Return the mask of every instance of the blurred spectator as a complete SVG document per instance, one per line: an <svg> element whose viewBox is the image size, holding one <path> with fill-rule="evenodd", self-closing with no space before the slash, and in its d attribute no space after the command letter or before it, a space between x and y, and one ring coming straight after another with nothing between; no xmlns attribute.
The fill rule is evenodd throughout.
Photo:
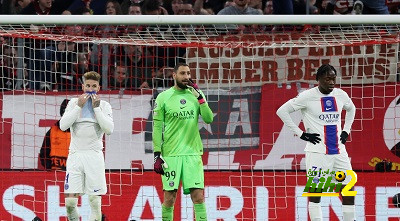
<svg viewBox="0 0 400 221"><path fill-rule="evenodd" d="M352 14L356 14L357 15L362 14L363 8L364 7L362 1L358 0L356 1L355 1L352 12Z"/></svg>
<svg viewBox="0 0 400 221"><path fill-rule="evenodd" d="M177 15L193 15L195 14L194 11L192 3L191 3L187 0L183 2L180 6L177 12Z"/></svg>
<svg viewBox="0 0 400 221"><path fill-rule="evenodd" d="M316 0L295 0L294 2L293 0L293 5L294 11L293 9L293 14L298 14L302 15L309 14L313 14L318 13L318 9L313 5L316 3ZM309 2L308 14L306 8L307 6L306 1L310 1Z"/></svg>
<svg viewBox="0 0 400 221"><path fill-rule="evenodd" d="M73 12L83 7L87 8L91 13L92 14L97 15L101 15L105 14L105 9L107 0L73 0L73 1L70 5L67 10L72 14L73 14Z"/></svg>
<svg viewBox="0 0 400 221"><path fill-rule="evenodd" d="M248 6L250 0L235 0L233 1L234 5L232 6L225 7L225 8L218 12L218 15L260 15L263 13L259 10L255 9ZM225 29L223 25L218 26L221 32L227 31L231 33L232 34L236 34L236 32L242 33L246 32L246 33L255 31L259 29L259 25L241 25L227 24Z"/></svg>
<svg viewBox="0 0 400 221"><path fill-rule="evenodd" d="M57 121L55 125L50 128L47 132L44 138L41 149L40 148L39 158L41 165L47 170L66 170L66 163L69 151L70 137L70 130L62 131L60 128L60 121ZM66 108L69 101L68 99L64 99L60 106L60 116L63 116Z"/></svg>
<svg viewBox="0 0 400 221"><path fill-rule="evenodd" d="M152 88L152 76L153 62L152 60L154 57L150 55L149 50L148 52L147 47L131 45L124 45L117 48L116 52L111 59L113 63L119 64L125 66L127 70L126 69L127 78L129 78L129 87L125 88L135 90L146 88Z"/></svg>
<svg viewBox="0 0 400 221"><path fill-rule="evenodd" d="M273 13L273 4L272 0L267 0L264 7L263 14L268 15L274 14Z"/></svg>
<svg viewBox="0 0 400 221"><path fill-rule="evenodd" d="M389 14L388 6L386 4L386 0L360 0L363 4L363 14Z"/></svg>
<svg viewBox="0 0 400 221"><path fill-rule="evenodd" d="M126 15L126 14L130 14L128 12L129 7L132 5L139 5L137 6L141 7L141 2L142 4L143 0L124 0L120 1L122 0L118 1L122 4L119 5L121 5L122 13Z"/></svg>
<svg viewBox="0 0 400 221"><path fill-rule="evenodd" d="M259 10L261 14L263 14L262 9L262 0L250 0L248 6L255 9Z"/></svg>
<svg viewBox="0 0 400 221"><path fill-rule="evenodd" d="M224 5L224 8L232 6L235 6L235 2L234 4L233 0L227 0Z"/></svg>
<svg viewBox="0 0 400 221"><path fill-rule="evenodd" d="M218 12L218 15L257 15L261 14L260 11L248 6L250 0L235 0L232 2L236 3L232 6L229 6L225 8Z"/></svg>
<svg viewBox="0 0 400 221"><path fill-rule="evenodd" d="M293 0L273 0L273 6L274 14L289 14L287 15L293 14Z"/></svg>
<svg viewBox="0 0 400 221"><path fill-rule="evenodd" d="M196 0L193 7L194 11L195 14L204 15L214 15L215 13L211 5L207 4L204 3L204 0Z"/></svg>
<svg viewBox="0 0 400 221"><path fill-rule="evenodd" d="M161 6L160 1L156 0L145 0L143 1L142 10L142 14L145 15L168 15L168 13L166 9Z"/></svg>
<svg viewBox="0 0 400 221"><path fill-rule="evenodd" d="M174 14L176 15L177 13L178 15L178 11L182 4L183 4L183 0L172 0L171 5L173 13Z"/></svg>
<svg viewBox="0 0 400 221"><path fill-rule="evenodd" d="M362 11L362 14L389 14L388 6L386 4L386 0L358 0L354 1L344 0L317 0L316 6L321 5L320 9L322 14L333 14L337 13L342 14L361 14L360 11ZM353 4L357 7L353 11Z"/></svg>
<svg viewBox="0 0 400 221"><path fill-rule="evenodd" d="M21 10L31 3L31 0L4 0L2 1L3 3L2 14L20 14Z"/></svg>
<svg viewBox="0 0 400 221"><path fill-rule="evenodd" d="M128 15L142 15L141 8L139 4L135 3L131 5L130 4L128 11Z"/></svg>
<svg viewBox="0 0 400 221"><path fill-rule="evenodd" d="M132 87L131 80L128 76L127 67L122 63L124 62L117 62L115 66L116 67L111 67L111 71L112 73L110 77L109 85L109 89L113 90L126 89L131 89Z"/></svg>
<svg viewBox="0 0 400 221"><path fill-rule="evenodd" d="M0 84L1 90L11 90L15 89L16 78L16 74L17 60L15 57L16 56L16 52L15 48L4 44L5 45L1 45L0 52Z"/></svg>
<svg viewBox="0 0 400 221"><path fill-rule="evenodd" d="M63 11L67 9L70 4L70 1L62 0L54 0L56 1L50 0L34 0L21 10L20 14L33 15L60 15Z"/></svg>
<svg viewBox="0 0 400 221"><path fill-rule="evenodd" d="M315 4L315 5L319 10L321 15L322 14L350 14L352 11L353 5L353 1L345 0L317 0Z"/></svg>
<svg viewBox="0 0 400 221"><path fill-rule="evenodd" d="M121 7L118 1L114 0L108 0L106 4L106 15L121 15L122 13Z"/></svg>
<svg viewBox="0 0 400 221"><path fill-rule="evenodd" d="M48 51L48 53L55 53L55 59L54 60L52 73L56 76L52 83L55 84L54 89L61 90L74 90L79 86L73 83L76 82L76 78L73 74L73 67L76 62L76 43L72 42L58 42L56 51ZM46 63L50 59L53 55L48 55L48 59L46 59Z"/></svg>

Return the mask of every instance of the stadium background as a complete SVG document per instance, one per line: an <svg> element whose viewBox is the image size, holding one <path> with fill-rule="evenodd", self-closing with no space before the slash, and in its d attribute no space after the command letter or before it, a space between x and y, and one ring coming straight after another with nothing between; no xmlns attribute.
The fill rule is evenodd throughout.
<svg viewBox="0 0 400 221"><path fill-rule="evenodd" d="M348 93L357 107L357 113L350 139L346 145L354 169L358 174L356 204L358 220L397 220L400 216L399 209L391 206L391 197L400 191L398 177L400 167L399 146L400 136L399 115L398 38L392 38L385 41L365 42L361 44L314 47L269 47L273 43L288 41L295 42L307 35L279 34L274 35L260 34L257 40L245 35L240 39L232 34L212 41L233 42L268 42L269 46L252 48L196 47L189 45L183 58L194 69L193 77L206 94L209 104L215 115L215 120L211 125L199 124L205 150L203 160L206 171L206 203L210 220L307 220L307 198L300 197L305 181L304 149L305 143L285 128L275 113L279 106L302 91L315 85L314 74L321 64L328 61L339 70L338 86ZM62 194L64 175L63 171L43 171L39 163L38 154L46 131L59 117L59 105L64 99L76 96L81 92L57 90L51 87L40 90L20 89L4 91L0 96L1 122L0 193L1 197L0 220L31 220L36 216L46 220L65 220L65 207ZM161 215L161 199L162 193L160 177L152 171L153 155L151 149L151 113L154 96L166 87L159 85L151 90L111 90L104 86L100 96L112 104L115 127L113 135L104 138L107 175L109 193L103 197L103 212L112 220L157 220ZM189 198L180 196L175 207L177 220L193 220L192 206ZM340 220L341 204L339 198L323 198L323 210L330 220ZM384 159L392 162L391 172L379 173L374 172L375 164ZM90 61L93 68L106 67L103 77L108 79L111 68L116 64L107 61L100 64ZM89 209L87 198L83 196L80 207L83 220L87 219ZM11 45L17 49L27 47L28 42L21 43L17 37L11 37ZM102 58L110 56L102 44L103 51L98 53ZM170 60L169 55L157 55L157 59ZM292 117L301 126L300 113ZM35 39L45 44L52 41L40 39L36 35ZM158 46L176 51L176 47ZM162 78L163 82L171 83L169 78Z"/></svg>

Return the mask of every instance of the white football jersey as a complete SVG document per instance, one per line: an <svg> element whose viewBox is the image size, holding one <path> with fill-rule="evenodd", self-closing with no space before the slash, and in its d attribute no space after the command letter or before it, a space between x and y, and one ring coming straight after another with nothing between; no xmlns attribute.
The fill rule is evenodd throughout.
<svg viewBox="0 0 400 221"><path fill-rule="evenodd" d="M343 109L347 111L345 124L343 130L350 134L350 129L354 119L355 111L355 107L352 101L346 92L341 89L335 88L333 90L330 94L325 94L321 93L317 86L302 92L296 97L287 102L295 111L300 110L303 116L303 122L306 133L319 133L322 142L314 145L308 141L306 146L305 151L316 152L328 154L338 154L346 150L344 145L340 141L340 135L342 131L341 122L341 115ZM298 130L291 129L300 136L302 135L298 133Z"/></svg>
<svg viewBox="0 0 400 221"><path fill-rule="evenodd" d="M71 99L66 108L65 112L60 121L60 129L65 131L70 127L71 135L71 141L69 149L70 153L79 150L103 150L103 144L102 140L104 133L111 134L114 127L111 105L107 102L102 100L100 102L100 106L95 108L87 103L92 101L89 99L86 103L83 108L79 107L77 98Z"/></svg>

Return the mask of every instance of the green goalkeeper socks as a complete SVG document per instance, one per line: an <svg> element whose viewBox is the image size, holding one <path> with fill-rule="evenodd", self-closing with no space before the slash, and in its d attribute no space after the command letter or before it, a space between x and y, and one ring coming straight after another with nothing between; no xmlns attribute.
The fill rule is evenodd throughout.
<svg viewBox="0 0 400 221"><path fill-rule="evenodd" d="M174 207L165 207L162 203L162 221L173 221L173 217Z"/></svg>
<svg viewBox="0 0 400 221"><path fill-rule="evenodd" d="M194 204L194 208L195 212L196 221L207 221L206 207L204 202L200 204Z"/></svg>

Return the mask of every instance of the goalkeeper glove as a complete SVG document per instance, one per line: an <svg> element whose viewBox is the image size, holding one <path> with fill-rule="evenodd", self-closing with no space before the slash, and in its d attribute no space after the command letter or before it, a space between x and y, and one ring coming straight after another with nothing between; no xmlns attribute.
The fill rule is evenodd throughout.
<svg viewBox="0 0 400 221"><path fill-rule="evenodd" d="M347 140L349 135L346 131L342 131L342 132L340 136L340 141L343 143L341 144L345 144Z"/></svg>
<svg viewBox="0 0 400 221"><path fill-rule="evenodd" d="M199 88L197 84L192 81L194 80L190 79L189 80L189 89L193 95L197 98L199 103L201 104L205 103L205 101L203 97L199 91Z"/></svg>
<svg viewBox="0 0 400 221"><path fill-rule="evenodd" d="M300 138L303 140L313 143L314 145L320 142L322 140L319 137L320 135L316 133L306 133L304 131Z"/></svg>
<svg viewBox="0 0 400 221"><path fill-rule="evenodd" d="M164 175L164 171L163 168L168 168L168 167L163 158L162 157L160 152L154 152L154 171L158 174Z"/></svg>

